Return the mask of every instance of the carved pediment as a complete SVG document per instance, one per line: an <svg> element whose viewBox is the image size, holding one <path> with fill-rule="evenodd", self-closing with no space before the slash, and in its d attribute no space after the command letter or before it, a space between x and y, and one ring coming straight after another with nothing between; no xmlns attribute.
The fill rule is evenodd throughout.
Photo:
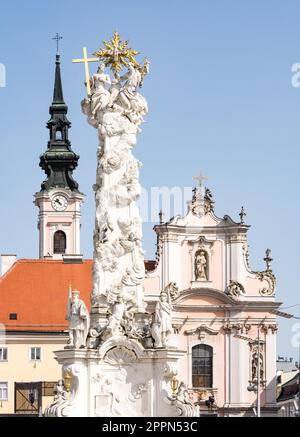
<svg viewBox="0 0 300 437"><path fill-rule="evenodd" d="M111 337L102 344L99 349L99 357L105 360L108 356L108 359L117 360L121 359L122 360L126 359L135 361L134 357L141 358L144 354L144 349L140 342L136 340L132 339L128 339L125 337Z"/></svg>
<svg viewBox="0 0 300 437"><path fill-rule="evenodd" d="M210 248L213 246L214 242L207 239L204 235L201 235L197 238L190 239L188 240L189 244L196 245L201 249L201 248L205 249L206 247Z"/></svg>
<svg viewBox="0 0 300 437"><path fill-rule="evenodd" d="M218 335L219 331L217 330L215 330L208 326L203 324L193 329L187 330L183 333L186 335L198 335L198 337L200 340L204 340L207 334L208 335Z"/></svg>
<svg viewBox="0 0 300 437"><path fill-rule="evenodd" d="M221 221L220 225L225 226L236 226L240 224L236 222L228 215L224 215L222 222Z"/></svg>
<svg viewBox="0 0 300 437"><path fill-rule="evenodd" d="M137 357L135 353L131 350L123 346L117 346L119 347L115 347L108 351L103 360L107 363L115 365L120 365L129 364L133 363L137 361Z"/></svg>
<svg viewBox="0 0 300 437"><path fill-rule="evenodd" d="M185 305L189 303L188 301L193 301L196 299L199 301L199 305L201 305L201 300L203 300L203 305L207 305L209 301L212 305L232 304L235 305L237 304L237 300L226 294L220 290L209 288L192 288L187 290L181 291L179 297L175 300L174 304L177 305L183 304Z"/></svg>

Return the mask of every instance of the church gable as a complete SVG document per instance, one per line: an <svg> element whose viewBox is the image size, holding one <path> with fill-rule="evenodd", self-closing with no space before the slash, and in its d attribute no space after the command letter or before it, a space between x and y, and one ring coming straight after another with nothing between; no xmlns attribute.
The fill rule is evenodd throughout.
<svg viewBox="0 0 300 437"><path fill-rule="evenodd" d="M266 271L253 272L250 267L247 234L250 226L244 223L244 219L246 214L243 207L239 213L240 221L235 221L227 215L222 218L217 218L214 213L214 203L210 190L200 187L193 190L193 197L188 207L188 211L185 217L176 216L169 221L155 226L158 240L157 247L157 266L153 275L159 275L161 279L161 289L165 288L169 283L174 283L181 290L215 289L234 300L244 301L253 297L263 299L274 299L276 279L271 268L270 250L268 248L265 259L266 265Z"/></svg>

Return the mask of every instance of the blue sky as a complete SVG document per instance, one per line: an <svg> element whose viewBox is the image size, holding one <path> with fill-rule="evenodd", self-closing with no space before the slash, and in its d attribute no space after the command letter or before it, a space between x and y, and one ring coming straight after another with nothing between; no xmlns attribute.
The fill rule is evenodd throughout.
<svg viewBox="0 0 300 437"><path fill-rule="evenodd" d="M299 194L300 90L291 86L292 64L300 62L299 1L257 0L246 2L235 0L138 1L134 0L95 1L90 5L81 1L68 0L20 1L12 0L1 4L0 19L0 62L6 66L7 88L0 88L0 174L1 212L0 252L17 253L19 257L38 257L37 209L33 204L33 195L39 188L44 176L38 165L40 155L46 148L48 133L45 125L52 96L55 44L51 39L57 31L63 34L61 49L64 92L72 125L70 136L73 148L81 157L75 176L87 198L82 211L82 251L86 257L91 256L94 207L91 187L94 182L96 132L87 123L80 109L80 101L84 95L82 66L72 64L70 59L80 56L85 44L91 53L101 47L103 39L109 39L115 29L151 60L151 74L147 77L143 90L149 104L149 113L135 152L144 165L141 172L141 182L146 189L155 186L191 186L193 177L200 168L209 178L208 184L214 194L217 215L229 214L236 220L242 204L247 212L246 222L252 225L249 235L252 269L259 270L264 268L263 258L266 247L270 247L274 258L273 267L278 279L277 298L287 306L299 303L299 258L300 235L297 229L300 217ZM281 321L278 345L279 355L298 356L291 343L293 321ZM144 243L147 258L153 258L155 238L152 228L154 223L145 223L144 228ZM294 313L300 316L300 307L294 307Z"/></svg>

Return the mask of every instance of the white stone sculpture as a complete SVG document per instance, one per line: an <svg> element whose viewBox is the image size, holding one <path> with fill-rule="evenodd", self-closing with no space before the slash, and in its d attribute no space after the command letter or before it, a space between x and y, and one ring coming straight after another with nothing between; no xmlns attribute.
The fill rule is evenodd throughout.
<svg viewBox="0 0 300 437"><path fill-rule="evenodd" d="M83 300L79 299L80 294L78 290L70 291L68 306L67 319L70 323L69 324L69 339L68 344L65 348L85 348L86 344L87 337L89 329L89 313L87 308Z"/></svg>
<svg viewBox="0 0 300 437"><path fill-rule="evenodd" d="M140 66L135 59L137 52L129 49L128 42L122 42L116 31L112 40L104 43L106 47L95 54L115 73L112 81L107 74L102 63L98 69L97 73L87 80L88 95L81 104L90 125L97 129L99 141L97 152L96 180L94 186L96 209L93 239L94 248L93 261L93 286L91 296L91 322L86 349L56 351L56 359L62 366L62 374L68 373L71 380L69 397L55 409L55 403L47 409L46 416L93 416L101 417L166 416L177 416L182 413L175 404L175 400L166 403L171 375L165 374L165 368L173 368L185 353L175 348L166 348L169 336L172 332L171 297L163 292L157 305L153 327L149 326L150 315L145 312L144 291L145 266L142 244L142 224L136 201L141 192L139 181L139 171L141 164L132 154L143 118L147 112L147 102L138 91L149 68L149 61ZM74 329L71 334L71 347L76 341L78 330L74 319ZM70 316L75 314L81 324L80 313L69 310ZM152 333L159 348L153 351ZM121 75L124 65L127 71Z"/></svg>
<svg viewBox="0 0 300 437"><path fill-rule="evenodd" d="M50 406L45 409L45 416L61 416L61 409L63 409L67 402L67 394L64 383L63 379L60 379L54 389L54 397L53 402Z"/></svg>
<svg viewBox="0 0 300 437"><path fill-rule="evenodd" d="M167 347L168 343L168 339L173 332L172 323L172 307L170 295L166 292L161 292L159 301L157 302L154 317L152 328L152 336L155 342L154 346L158 348L159 347Z"/></svg>
<svg viewBox="0 0 300 437"><path fill-rule="evenodd" d="M55 401L58 405L59 404L67 399L67 392L66 392L64 383L63 379L60 379L55 387L54 392L54 403Z"/></svg>
<svg viewBox="0 0 300 437"><path fill-rule="evenodd" d="M122 77L119 73L120 67L113 62L123 53L120 45L111 61L111 67L114 73L113 81L105 71L105 65L101 63L96 74L92 75L89 80L91 95L85 98L82 104L82 110L87 116L89 123L98 130L99 142L97 153L97 163L96 182L94 186L96 206L96 213L94 235L94 254L91 323L91 328L99 330L99 324L113 335L119 333L120 318L121 307L126 305L126 301L130 298L136 312L144 312L145 307L143 285L145 275L144 254L141 241L142 235L141 221L136 201L141 192L139 180L139 170L141 163L133 157L132 151L144 116L148 111L146 99L138 92L145 74L149 72L149 64L147 60L142 67L131 57L122 66L127 65L127 71ZM119 297L117 302L109 302L107 296L117 283L120 287L119 294L124 297L125 303ZM103 318L107 311L98 311L99 307L109 306L112 314L108 322ZM115 33L114 42L116 48L119 42ZM102 338L107 338L104 332ZM105 56L110 55L107 50Z"/></svg>
<svg viewBox="0 0 300 437"><path fill-rule="evenodd" d="M120 330L121 324L125 311L125 303L121 295L118 295L116 299L116 300L112 306L112 313L110 317L109 316L108 324L106 328L106 332L109 334L114 335L118 335L120 334Z"/></svg>
<svg viewBox="0 0 300 437"><path fill-rule="evenodd" d="M195 262L195 272L196 280L207 280L206 267L207 269L207 260L205 254L205 253L202 249L201 251L196 253Z"/></svg>
<svg viewBox="0 0 300 437"><path fill-rule="evenodd" d="M110 100L110 94L106 87L106 86L111 84L110 76L104 73L105 69L105 65L103 63L99 65L97 73L93 75L90 79L90 86L92 94L91 101L91 111L94 119L97 119L98 110L101 113L107 106Z"/></svg>
<svg viewBox="0 0 300 437"><path fill-rule="evenodd" d="M175 404L179 411L179 416L188 417L199 417L200 413L199 406L194 404L190 399L187 386L183 381L179 385L177 393L176 398Z"/></svg>

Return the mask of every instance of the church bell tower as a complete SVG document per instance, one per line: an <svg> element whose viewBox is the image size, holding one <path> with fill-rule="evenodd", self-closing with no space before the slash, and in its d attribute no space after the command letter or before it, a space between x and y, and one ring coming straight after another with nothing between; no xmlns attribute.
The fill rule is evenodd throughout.
<svg viewBox="0 0 300 437"><path fill-rule="evenodd" d="M79 156L72 150L68 135L71 124L67 117L68 108L64 101L60 68L60 55L56 54L56 61L53 101L49 109L50 118L47 124L50 136L46 151L40 157L40 166L45 172L47 177L41 186L41 190L35 194L35 204L39 209L38 225L39 233L39 258L60 259L64 257L80 257L80 229L81 205L85 197L79 190L78 184L73 178L73 171L78 165Z"/></svg>

